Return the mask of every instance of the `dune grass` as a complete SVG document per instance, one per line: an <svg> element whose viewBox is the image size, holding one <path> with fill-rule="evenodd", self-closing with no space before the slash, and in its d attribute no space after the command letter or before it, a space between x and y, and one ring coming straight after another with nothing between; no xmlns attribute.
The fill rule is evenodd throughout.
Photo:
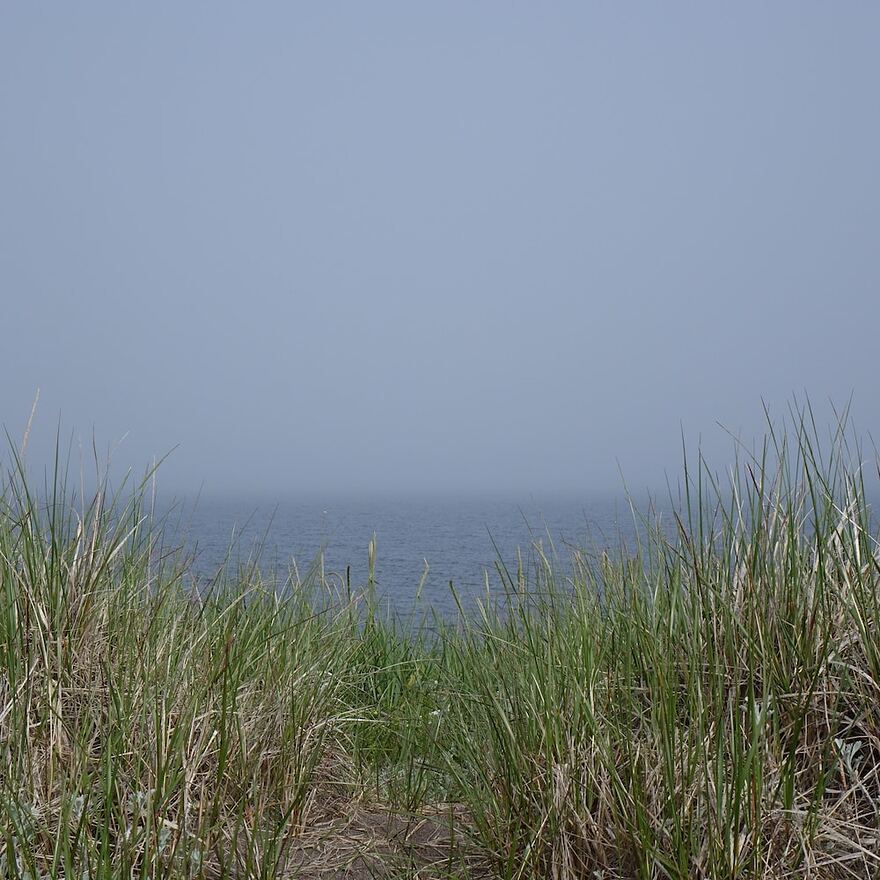
<svg viewBox="0 0 880 880"><path fill-rule="evenodd" d="M319 572L281 582L249 569L197 590L185 555L173 552L174 534L151 514L144 486L112 496L106 486L80 503L57 471L36 494L17 455L4 476L0 514L0 877L248 877L751 878L880 876L880 570L859 451L841 425L826 443L803 411L753 455L742 450L723 485L702 462L686 468L672 529L650 519L642 545L616 556L576 552L564 578L536 547L528 571L500 569L499 602L485 601L475 613L425 629L400 624L378 610L370 583L355 591Z"/></svg>

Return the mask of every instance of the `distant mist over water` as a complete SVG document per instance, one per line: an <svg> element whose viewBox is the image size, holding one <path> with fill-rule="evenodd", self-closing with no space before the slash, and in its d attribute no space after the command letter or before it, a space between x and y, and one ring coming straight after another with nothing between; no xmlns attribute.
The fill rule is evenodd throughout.
<svg viewBox="0 0 880 880"><path fill-rule="evenodd" d="M449 582L468 603L485 590L487 572L492 589L501 587L495 563L502 563L515 573L518 550L525 560L536 543L564 575L574 549L590 553L630 546L637 533L637 520L625 498L578 499L574 497L526 498L421 496L417 497L306 497L276 502L234 495L200 497L196 502L181 504L169 518L178 525L173 537L194 554L194 571L209 579L225 566L255 563L264 571L284 574L294 565L301 578L323 557L323 572L343 585L348 577L354 590L366 584L368 577L368 548L375 535L377 593L399 612L411 609L420 590L420 604L446 615L456 608Z"/></svg>
<svg viewBox="0 0 880 880"><path fill-rule="evenodd" d="M577 550L589 558L606 551L612 556L635 551L637 539L644 538L647 523L659 523L668 535L675 530L674 508L687 518L683 500L643 495L630 501L623 495L523 497L422 495L418 496L306 495L278 500L248 495L208 494L166 508L166 540L191 554L193 572L207 582L223 570L235 573L240 566L257 566L262 572L282 581L293 571L298 579L306 579L314 566L321 566L325 577L342 588L348 581L355 592L368 583L369 543L376 540L375 577L377 595L396 612L407 613L416 605L448 616L457 610L450 584L467 605L485 593L486 582L495 593L502 587L498 566L505 566L515 576L518 554L527 565L536 546L553 562L555 571L563 578L570 573L572 553ZM876 512L880 497L871 481L867 498Z"/></svg>

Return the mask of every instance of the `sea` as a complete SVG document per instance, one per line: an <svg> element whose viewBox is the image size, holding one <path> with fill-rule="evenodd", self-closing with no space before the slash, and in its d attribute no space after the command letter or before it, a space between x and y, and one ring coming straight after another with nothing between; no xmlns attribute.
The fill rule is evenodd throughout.
<svg viewBox="0 0 880 880"><path fill-rule="evenodd" d="M404 615L416 607L446 616L455 615L459 601L470 606L487 591L501 590L504 570L514 574L520 561L527 567L537 551L549 560L561 580L570 573L573 552L589 557L608 551L612 555L632 549L641 530L640 517L647 504L633 507L625 497L592 496L461 497L439 496L325 497L307 496L276 499L217 494L179 503L169 515L175 540L191 554L193 570L206 582L221 572L252 566L281 582L290 574L298 581L317 571L335 584L357 590L367 584L372 543L376 597L394 611Z"/></svg>

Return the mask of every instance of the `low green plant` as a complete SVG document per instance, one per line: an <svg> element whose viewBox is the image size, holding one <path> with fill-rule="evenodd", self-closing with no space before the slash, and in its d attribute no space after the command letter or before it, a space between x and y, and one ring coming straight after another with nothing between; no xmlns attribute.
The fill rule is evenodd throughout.
<svg viewBox="0 0 880 880"><path fill-rule="evenodd" d="M743 449L723 484L704 461L686 462L680 492L668 511L639 523L639 543L615 555L578 549L566 565L537 545L510 569L499 559L497 589L455 620L401 621L380 606L372 576L360 590L314 566L306 576L272 577L253 565L202 584L147 501L146 482L112 493L107 482L78 504L59 465L38 494L15 450L0 495L0 873L13 877L240 877L372 875L526 878L831 878L880 876L880 572L861 451L841 421L824 444L807 407L752 452Z"/></svg>

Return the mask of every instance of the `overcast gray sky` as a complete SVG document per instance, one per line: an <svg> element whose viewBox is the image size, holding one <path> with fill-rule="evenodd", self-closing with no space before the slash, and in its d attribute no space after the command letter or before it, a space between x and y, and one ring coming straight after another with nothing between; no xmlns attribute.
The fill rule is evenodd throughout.
<svg viewBox="0 0 880 880"><path fill-rule="evenodd" d="M618 462L633 485L658 485L679 466L680 430L720 450L730 448L716 421L748 438L762 429L762 398L781 410L794 391L844 402L853 391L856 420L866 431L878 425L877 340L880 325L880 3L669 3L1 3L0 8L0 420L19 437L38 386L41 396L30 456L44 456L60 415L64 433L116 446L115 459L137 469L177 444L159 480L164 487L285 493L297 490L602 490L619 485Z"/></svg>

